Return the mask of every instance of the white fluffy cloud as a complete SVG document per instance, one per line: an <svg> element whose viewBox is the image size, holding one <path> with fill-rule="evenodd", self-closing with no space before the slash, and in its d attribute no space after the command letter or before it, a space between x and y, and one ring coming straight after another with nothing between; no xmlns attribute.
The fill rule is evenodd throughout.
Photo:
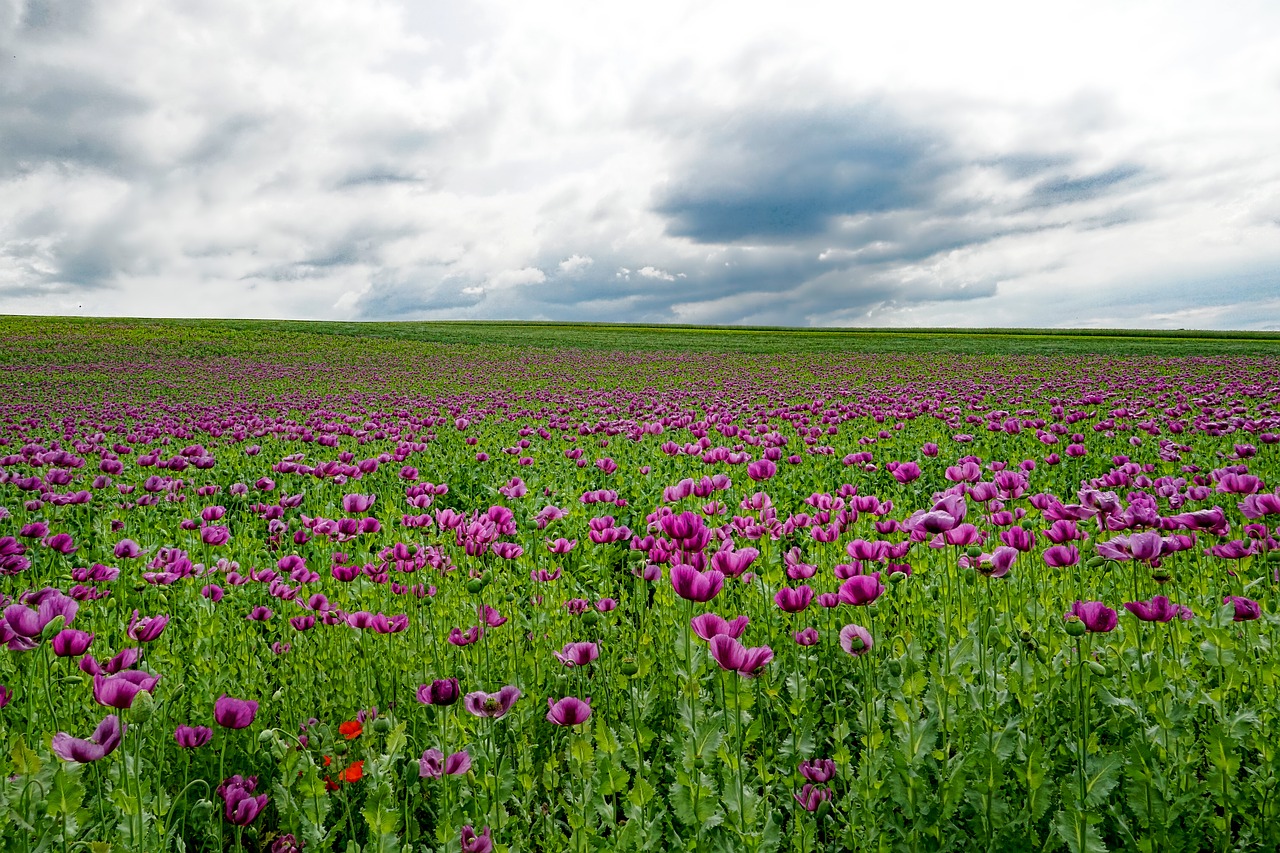
<svg viewBox="0 0 1280 853"><path fill-rule="evenodd" d="M1062 11L1025 3L788 4L766 8L660 0L634 9L613 4L336 0L190 4L135 0L0 0L0 312L343 318L532 318L809 324L1280 327L1280 164L1271 151L1280 135L1280 8L1268 3L1193 4L1086 3Z"/></svg>

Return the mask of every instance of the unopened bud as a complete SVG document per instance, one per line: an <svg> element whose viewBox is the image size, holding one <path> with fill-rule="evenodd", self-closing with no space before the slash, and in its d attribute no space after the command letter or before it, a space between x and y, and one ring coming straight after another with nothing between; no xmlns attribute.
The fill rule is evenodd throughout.
<svg viewBox="0 0 1280 853"><path fill-rule="evenodd" d="M582 620L586 627L593 628L599 623L601 617L597 611L588 611L583 615Z"/></svg>
<svg viewBox="0 0 1280 853"><path fill-rule="evenodd" d="M816 811L816 816L819 821L827 817L831 811L831 806L830 801L825 799L820 802Z"/></svg>
<svg viewBox="0 0 1280 853"><path fill-rule="evenodd" d="M51 621L46 624L41 633L41 640L49 640L63 629L66 621L64 615L57 615Z"/></svg>
<svg viewBox="0 0 1280 853"><path fill-rule="evenodd" d="M1086 566L1090 568L1097 568L1101 566L1106 562L1106 558L1100 555L1096 555L1086 560Z"/></svg>
<svg viewBox="0 0 1280 853"><path fill-rule="evenodd" d="M138 723L144 723L151 718L154 713L155 707L155 701L151 693L146 691L140 691L135 697L132 705L130 709L130 717L133 722Z"/></svg>
<svg viewBox="0 0 1280 853"><path fill-rule="evenodd" d="M466 587L467 591L472 594L477 594L483 591L485 584L481 579L477 578L467 582Z"/></svg>
<svg viewBox="0 0 1280 853"><path fill-rule="evenodd" d="M1108 668L1104 665L1096 661L1091 660L1086 662L1090 670L1097 676L1104 677L1109 674Z"/></svg>
<svg viewBox="0 0 1280 853"><path fill-rule="evenodd" d="M896 659L888 661L887 666L890 675L896 678L900 676L902 671L902 664L897 660Z"/></svg>
<svg viewBox="0 0 1280 853"><path fill-rule="evenodd" d="M275 731L271 728L267 728L260 733L258 737L259 744L263 746L269 745L275 737Z"/></svg>

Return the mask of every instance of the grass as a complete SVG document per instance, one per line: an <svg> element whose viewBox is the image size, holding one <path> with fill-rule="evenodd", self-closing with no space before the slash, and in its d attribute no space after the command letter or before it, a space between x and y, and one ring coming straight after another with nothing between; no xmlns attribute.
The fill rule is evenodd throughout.
<svg viewBox="0 0 1280 853"><path fill-rule="evenodd" d="M276 345L293 340L305 351L326 338L357 344L362 340L434 345L626 351L662 351L770 353L820 353L929 352L991 355L1092 354L1115 356L1280 356L1280 332L1151 330L939 329L840 329L488 321L401 322L376 323L324 321L151 319L0 316L0 361L56 361L57 344L86 336L155 348L157 354L179 350L191 357L251 354L254 339Z"/></svg>

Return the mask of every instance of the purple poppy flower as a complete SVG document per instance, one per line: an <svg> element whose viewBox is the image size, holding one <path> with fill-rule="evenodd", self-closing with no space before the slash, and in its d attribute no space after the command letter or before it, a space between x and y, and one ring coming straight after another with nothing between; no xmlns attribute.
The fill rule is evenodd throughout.
<svg viewBox="0 0 1280 853"><path fill-rule="evenodd" d="M812 784L806 783L801 790L793 795L796 801L809 812L815 812L823 802L828 801L833 797L830 789L816 786Z"/></svg>
<svg viewBox="0 0 1280 853"><path fill-rule="evenodd" d="M731 620L727 620L717 614L707 612L691 619L691 626L697 636L706 641L710 641L716 635L726 635L736 639L742 636L749 622L749 616L741 615Z"/></svg>
<svg viewBox="0 0 1280 853"><path fill-rule="evenodd" d="M493 847L489 827L485 826L481 833L477 835L472 825L464 825L461 830L460 841L462 853L492 853Z"/></svg>
<svg viewBox="0 0 1280 853"><path fill-rule="evenodd" d="M555 657L567 667L584 666L598 658L598 645L593 642L566 643L561 652L554 653Z"/></svg>
<svg viewBox="0 0 1280 853"><path fill-rule="evenodd" d="M865 654L871 650L874 644L871 634L864 627L854 624L849 624L842 628L839 635L841 647L848 653L856 657Z"/></svg>
<svg viewBox="0 0 1280 853"><path fill-rule="evenodd" d="M590 699L584 701L575 697L566 697L557 701L548 698L549 711L546 716L547 720L557 725L564 726L574 726L585 722L591 715Z"/></svg>
<svg viewBox="0 0 1280 853"><path fill-rule="evenodd" d="M52 751L65 761L83 764L99 760L112 752L120 745L126 727L116 715L109 715L102 720L88 740L75 738L64 732L55 733L50 744Z"/></svg>
<svg viewBox="0 0 1280 853"><path fill-rule="evenodd" d="M827 783L834 775L836 768L833 759L812 759L800 763L798 769L802 776L810 782L817 784Z"/></svg>
<svg viewBox="0 0 1280 853"><path fill-rule="evenodd" d="M1179 614L1178 606L1173 604L1166 596L1158 595L1147 601L1126 602L1123 606L1140 620L1148 622L1158 622L1167 623Z"/></svg>
<svg viewBox="0 0 1280 853"><path fill-rule="evenodd" d="M795 613L805 610L813 600L814 590L806 584L794 588L783 587L778 590L774 597L775 604L784 612Z"/></svg>
<svg viewBox="0 0 1280 853"><path fill-rule="evenodd" d="M677 595L687 600L698 602L706 602L715 598L723 588L724 574L713 569L702 573L688 564L679 564L671 568L670 576L673 587Z"/></svg>
<svg viewBox="0 0 1280 853"><path fill-rule="evenodd" d="M1072 566L1079 562L1079 550L1073 545L1055 545L1044 551L1043 558L1046 565L1057 568Z"/></svg>
<svg viewBox="0 0 1280 853"><path fill-rule="evenodd" d="M464 706L468 712L478 717L499 718L505 715L521 695L520 690L513 685L507 685L496 693L491 694L480 691L467 694L463 700Z"/></svg>
<svg viewBox="0 0 1280 853"><path fill-rule="evenodd" d="M1223 604L1231 604L1234 608L1233 622L1258 620L1261 615L1261 608L1259 602L1245 597L1235 596L1226 596L1223 600Z"/></svg>
<svg viewBox="0 0 1280 853"><path fill-rule="evenodd" d="M257 776L251 776L245 779L238 774L223 782L217 789L217 794L224 799L226 820L233 825L242 827L250 825L264 809L268 801L268 796L264 794L252 796L257 784Z"/></svg>
<svg viewBox="0 0 1280 853"><path fill-rule="evenodd" d="M857 575L846 580L841 586L838 593L840 602L857 606L870 604L880 597L886 589L880 581L880 572L876 572L869 575Z"/></svg>
<svg viewBox="0 0 1280 853"><path fill-rule="evenodd" d="M417 700L424 705L447 706L457 703L460 693L460 686L457 678L435 679L431 684L421 684L417 691Z"/></svg>
<svg viewBox="0 0 1280 853"><path fill-rule="evenodd" d="M423 752L419 762L420 778L441 778L444 773L444 757L441 751L435 748L430 748Z"/></svg>
<svg viewBox="0 0 1280 853"><path fill-rule="evenodd" d="M1077 617L1088 632L1095 633L1111 632L1116 627L1118 619L1116 611L1108 607L1102 602L1095 601L1089 602L1076 601L1073 605L1071 611L1064 615Z"/></svg>
<svg viewBox="0 0 1280 853"><path fill-rule="evenodd" d="M0 708L2 708L9 704L12 698L13 694L11 690L6 686L0 683Z"/></svg>
<svg viewBox="0 0 1280 853"><path fill-rule="evenodd" d="M465 633L460 628L454 627L448 637L448 642L456 646L466 646L477 642L483 635L483 628L479 625L470 627Z"/></svg>
<svg viewBox="0 0 1280 853"><path fill-rule="evenodd" d="M258 709L258 702L251 700L243 700L223 694L215 703L214 712L215 721L218 725L232 729L243 729L252 724Z"/></svg>
<svg viewBox="0 0 1280 853"><path fill-rule="evenodd" d="M113 675L94 675L92 692L95 700L98 704L119 709L130 709L139 692L152 692L160 679L159 675L152 675L140 670L126 670Z"/></svg>
<svg viewBox="0 0 1280 853"><path fill-rule="evenodd" d="M52 639L52 647L55 654L59 657L78 657L84 654L92 644L95 634L68 628L64 628Z"/></svg>
<svg viewBox="0 0 1280 853"><path fill-rule="evenodd" d="M66 533L58 533L43 540L44 544L52 550L64 555L69 555L74 554L78 550L71 535Z"/></svg>
<svg viewBox="0 0 1280 853"><path fill-rule="evenodd" d="M819 634L815 628L808 627L800 631L795 632L793 636L796 643L803 647L807 647L815 645L820 639Z"/></svg>
<svg viewBox="0 0 1280 853"><path fill-rule="evenodd" d="M175 729L174 737L179 746L188 749L198 748L209 743L212 736L212 731L209 727L180 725Z"/></svg>
<svg viewBox="0 0 1280 853"><path fill-rule="evenodd" d="M717 635L710 640L710 652L722 669L737 672L744 677L753 678L760 675L774 656L771 648L767 647L746 648L735 638L724 635Z"/></svg>
<svg viewBox="0 0 1280 853"><path fill-rule="evenodd" d="M246 621L254 621L265 622L271 620L274 615L273 611L269 608L263 605L258 605L253 607L246 617Z"/></svg>
<svg viewBox="0 0 1280 853"><path fill-rule="evenodd" d="M130 539L123 539L115 545L113 550L114 556L118 559L133 559L141 556L141 549L137 542Z"/></svg>
<svg viewBox="0 0 1280 853"><path fill-rule="evenodd" d="M127 632L129 637L139 642L150 642L159 637L167 625L170 619L169 615L163 615L151 617L139 617L139 612L135 608Z"/></svg>

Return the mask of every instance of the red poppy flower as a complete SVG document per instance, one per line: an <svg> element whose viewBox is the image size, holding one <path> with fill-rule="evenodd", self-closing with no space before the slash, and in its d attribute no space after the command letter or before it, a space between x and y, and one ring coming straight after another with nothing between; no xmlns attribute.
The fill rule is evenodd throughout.
<svg viewBox="0 0 1280 853"><path fill-rule="evenodd" d="M331 763L331 757L326 755L327 756L323 756L323 766L328 767Z"/></svg>
<svg viewBox="0 0 1280 853"><path fill-rule="evenodd" d="M326 791L337 791L339 787L327 774L324 778Z"/></svg>
<svg viewBox="0 0 1280 853"><path fill-rule="evenodd" d="M340 779L345 782L352 783L358 781L362 778L364 760L360 760L355 762L342 772Z"/></svg>
<svg viewBox="0 0 1280 853"><path fill-rule="evenodd" d="M358 721L353 720L342 723L339 727L339 731L348 741L356 738L362 734L363 730L362 724Z"/></svg>

